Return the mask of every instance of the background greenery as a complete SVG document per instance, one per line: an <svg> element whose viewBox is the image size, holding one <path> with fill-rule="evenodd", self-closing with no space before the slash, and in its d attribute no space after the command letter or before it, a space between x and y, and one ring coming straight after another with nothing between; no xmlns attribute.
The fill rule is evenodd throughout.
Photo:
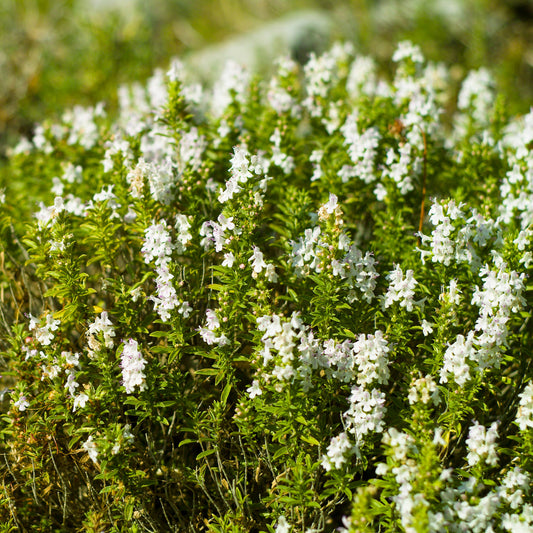
<svg viewBox="0 0 533 533"><path fill-rule="evenodd" d="M259 28L262 24L301 9L317 9L332 20L332 39L343 38L353 41L361 51L386 62L399 40L409 39L422 45L427 58L457 65L456 78L463 78L465 69L488 65L493 68L501 90L509 97L513 113L527 111L533 97L533 53L532 40L533 2L529 0L199 0L108 0L2 0L0 10L0 153L19 133L30 134L34 123L53 117L75 104L87 105L102 100L111 108L116 104L116 89L121 83L145 80L157 66L167 66L170 57L186 55L241 33Z"/></svg>

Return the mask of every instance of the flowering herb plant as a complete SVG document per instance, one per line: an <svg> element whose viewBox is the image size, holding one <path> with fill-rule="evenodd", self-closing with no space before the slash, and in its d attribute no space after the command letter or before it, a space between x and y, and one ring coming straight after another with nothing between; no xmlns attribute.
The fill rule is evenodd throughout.
<svg viewBox="0 0 533 533"><path fill-rule="evenodd" d="M179 61L153 76L147 85L121 88L119 116L107 116L103 106L73 109L59 124L43 124L11 151L8 171L14 181L26 175L42 176L42 203L23 233L14 215L18 199L7 190L0 225L9 262L16 265L15 245L26 255L13 296L15 322L2 356L4 389L0 433L4 530L99 531L322 532L533 531L531 488L533 436L531 293L533 198L533 114L509 120L486 69L470 72L455 99L445 66L426 63L418 47L403 41L394 53L395 75L387 82L370 58L357 56L349 45L338 45L300 67L288 58L280 58L270 79L258 79L231 62L212 89L193 84Z"/></svg>

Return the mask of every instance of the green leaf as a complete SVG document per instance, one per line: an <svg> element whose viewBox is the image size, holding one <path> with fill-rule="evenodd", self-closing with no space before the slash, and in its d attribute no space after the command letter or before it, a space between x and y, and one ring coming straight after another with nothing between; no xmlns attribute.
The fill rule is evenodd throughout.
<svg viewBox="0 0 533 533"><path fill-rule="evenodd" d="M150 333L150 336L156 338L166 337L170 335L171 332L169 331L164 331L158 330L160 331L155 331Z"/></svg>
<svg viewBox="0 0 533 533"><path fill-rule="evenodd" d="M227 383L223 390L222 394L221 395L221 401L223 405L226 405L227 399L231 391L232 387L231 383Z"/></svg>
<svg viewBox="0 0 533 533"><path fill-rule="evenodd" d="M185 439L181 441L180 442L178 446L179 447L189 444L196 444L198 441L194 439Z"/></svg>
<svg viewBox="0 0 533 533"><path fill-rule="evenodd" d="M218 369L212 368L206 368L204 369L200 369L195 371L195 374L209 376L218 375L219 371Z"/></svg>
<svg viewBox="0 0 533 533"><path fill-rule="evenodd" d="M288 451L288 446L283 446L277 450L274 454L273 459L276 460L284 455L288 454L289 450Z"/></svg>
<svg viewBox="0 0 533 533"><path fill-rule="evenodd" d="M301 438L303 441L316 446L320 446L320 442L315 438L311 436L302 436Z"/></svg>
<svg viewBox="0 0 533 533"><path fill-rule="evenodd" d="M215 284L210 284L207 286L208 288L219 292L226 291L228 287L225 285L219 284L213 283Z"/></svg>
<svg viewBox="0 0 533 533"><path fill-rule="evenodd" d="M200 453L196 456L196 459L197 461L204 458L209 456L216 452L215 451L212 447L211 449L208 449Z"/></svg>

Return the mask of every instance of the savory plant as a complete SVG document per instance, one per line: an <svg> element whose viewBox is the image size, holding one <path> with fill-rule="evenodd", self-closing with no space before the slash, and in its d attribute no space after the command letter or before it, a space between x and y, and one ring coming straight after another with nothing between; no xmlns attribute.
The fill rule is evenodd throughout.
<svg viewBox="0 0 533 533"><path fill-rule="evenodd" d="M320 532L533 531L531 493L533 408L531 310L533 191L533 114L509 120L487 69L469 73L455 99L445 66L426 63L419 47L402 41L391 59L396 66L391 81L380 76L372 59L355 55L350 45L336 45L322 56L312 56L302 69L289 58L280 58L272 79L258 79L233 62L211 89L192 84L179 60L165 73L158 70L146 85L120 88L120 114L108 117L104 105L70 110L59 124L44 123L12 149L8 169L14 183L24 175L39 176L43 201L20 238L19 196L6 189L1 225L6 249L22 248L28 259L13 278L12 329L3 357L5 387L1 422L3 530L102 531ZM8 263L16 270L15 251Z"/></svg>

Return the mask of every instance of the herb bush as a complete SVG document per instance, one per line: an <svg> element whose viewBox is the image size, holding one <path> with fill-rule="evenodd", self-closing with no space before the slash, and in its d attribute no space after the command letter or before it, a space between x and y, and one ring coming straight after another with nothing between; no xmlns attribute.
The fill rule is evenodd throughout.
<svg viewBox="0 0 533 533"><path fill-rule="evenodd" d="M473 70L455 92L442 65L426 64L419 47L403 41L392 57L396 70L390 81L380 77L371 58L355 56L349 45L337 45L301 68L288 58L279 59L272 79L257 79L232 62L212 89L192 85L178 60L167 73L157 72L146 85L121 89L119 116L109 117L102 106L72 109L59 124L43 124L12 150L7 170L12 180L1 206L3 320L14 322L3 353L2 476L2 530L74 531L347 532L533 531L531 484L533 433L532 335L530 327L533 200L533 114L509 120L487 69ZM24 230L20 217L26 192L16 185L26 176L38 177L44 201Z"/></svg>

